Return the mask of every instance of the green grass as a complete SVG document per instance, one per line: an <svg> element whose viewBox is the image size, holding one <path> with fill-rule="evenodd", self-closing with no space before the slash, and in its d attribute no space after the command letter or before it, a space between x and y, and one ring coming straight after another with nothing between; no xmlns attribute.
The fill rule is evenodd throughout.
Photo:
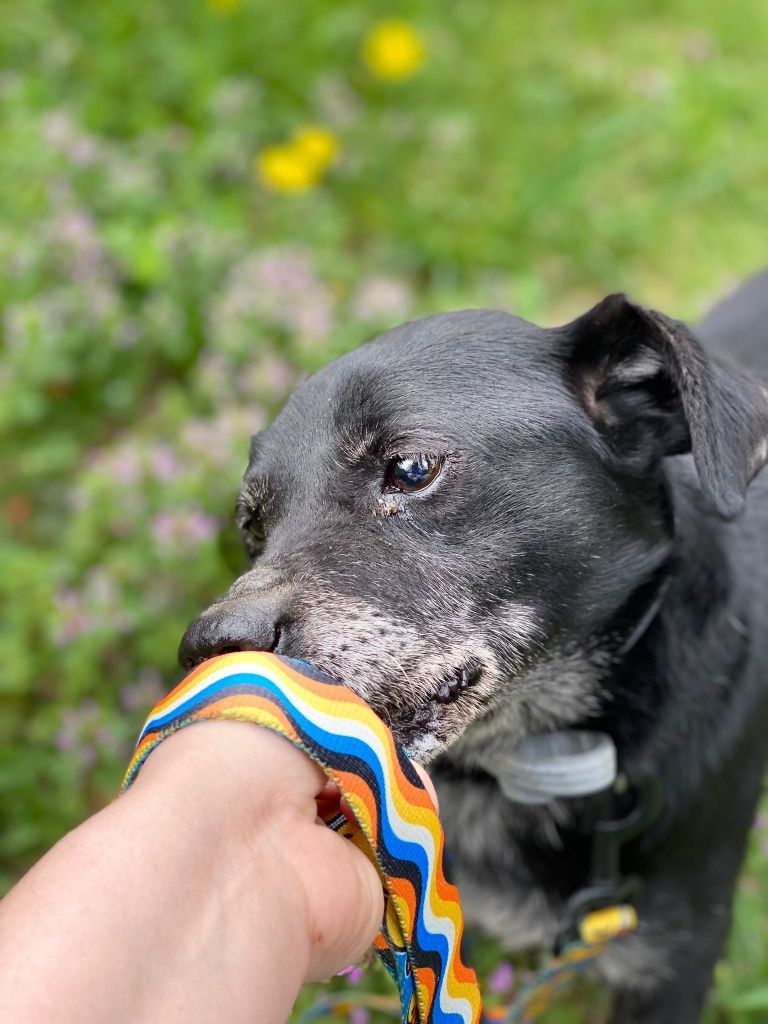
<svg viewBox="0 0 768 1024"><path fill-rule="evenodd" d="M564 320L611 290L624 289L674 315L691 317L765 259L768 129L767 5L757 0L739 5L593 0L577 3L413 0L388 4L322 0L296 5L247 0L227 14L198 1L5 0L0 18L0 308L0 472L3 478L0 601L0 878L6 886L49 844L114 793L133 736L152 699L175 678L174 651L186 622L229 581L242 563L229 515L251 432L266 423L298 376L404 317L467 305L500 305L548 324ZM737 1024L768 1019L767 835L757 831L738 896L734 931L709 1020ZM306 195L266 191L254 172L254 156L306 124L321 124L338 138L339 160ZM429 57L420 73L399 85L374 78L360 60L361 39L381 17L407 17L425 39ZM568 1006L547 1015L551 1024L600 1019L597 997L580 989ZM479 957L488 968L502 953L482 946Z"/></svg>

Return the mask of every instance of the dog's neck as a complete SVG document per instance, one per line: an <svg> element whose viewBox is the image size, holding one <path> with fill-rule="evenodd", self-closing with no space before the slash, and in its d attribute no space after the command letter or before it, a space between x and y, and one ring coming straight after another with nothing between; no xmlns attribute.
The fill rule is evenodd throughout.
<svg viewBox="0 0 768 1024"><path fill-rule="evenodd" d="M448 751L449 759L469 768L482 768L492 753L515 746L527 735L577 726L607 732L617 745L621 769L641 776L654 768L662 744L677 741L663 726L664 721L678 720L680 702L691 698L691 683L681 686L677 679L686 663L694 680L725 676L744 645L722 642L723 630L732 634L739 621L739 595L732 592L727 546L723 540L724 525L701 510L698 494L685 484L675 503L676 535L671 557L655 567L610 621L585 641L558 648L510 682L488 713L470 726ZM700 639L701 651L679 650L679 638ZM696 716L710 715L698 681Z"/></svg>
<svg viewBox="0 0 768 1024"><path fill-rule="evenodd" d="M502 749L507 750L527 736L575 726L594 728L592 721L602 714L604 704L610 700L610 678L641 643L660 615L671 582L668 563L664 562L651 573L650 577L635 589L622 607L601 630L582 643L574 642L556 647L547 658L540 660L510 681L489 712L470 726L451 748L450 756L470 766L481 767L491 757Z"/></svg>
<svg viewBox="0 0 768 1024"><path fill-rule="evenodd" d="M558 651L510 681L487 714L470 725L448 751L448 758L470 768L483 768L489 757L512 748L527 736L573 726L600 713L603 680L611 658L600 651L587 652L574 649Z"/></svg>

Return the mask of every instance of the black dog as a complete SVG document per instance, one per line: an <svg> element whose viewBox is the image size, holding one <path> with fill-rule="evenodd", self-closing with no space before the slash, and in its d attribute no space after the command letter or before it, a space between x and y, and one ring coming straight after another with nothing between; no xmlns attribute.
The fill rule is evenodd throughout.
<svg viewBox="0 0 768 1024"><path fill-rule="evenodd" d="M745 507L746 486L768 459L768 390L752 374L768 367L768 276L762 276L725 301L696 331L614 295L568 326L546 330L499 312L463 311L406 324L332 364L301 387L265 434L255 437L237 511L254 566L186 632L179 655L186 666L228 649L265 649L302 657L358 690L388 722L413 756L432 761L456 872L469 918L513 947L552 946L570 897L590 881L592 834L605 816L605 796L558 801L537 809L511 804L485 769L490 752L514 746L523 736L576 725L611 734L627 786L611 806L613 815L632 814L650 785L660 787L664 807L621 851L619 880L638 875L639 931L604 954L599 968L616 994L613 1020L622 1024L692 1024L697 1021L728 926L732 892L760 792L768 737L768 478L755 482Z"/></svg>

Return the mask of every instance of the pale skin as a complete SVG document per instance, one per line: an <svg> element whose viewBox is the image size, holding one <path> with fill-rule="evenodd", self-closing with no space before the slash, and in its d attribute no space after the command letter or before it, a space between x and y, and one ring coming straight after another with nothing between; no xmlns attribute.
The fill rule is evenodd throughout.
<svg viewBox="0 0 768 1024"><path fill-rule="evenodd" d="M151 753L131 790L62 839L0 903L0 1020L40 1024L130 1024L143 1019L165 1024L283 1024L304 981L323 980L360 958L373 939L384 911L381 884L373 865L354 846L326 828L317 817L317 800L339 800L318 768L285 739L250 724L217 721L197 724L172 736Z"/></svg>

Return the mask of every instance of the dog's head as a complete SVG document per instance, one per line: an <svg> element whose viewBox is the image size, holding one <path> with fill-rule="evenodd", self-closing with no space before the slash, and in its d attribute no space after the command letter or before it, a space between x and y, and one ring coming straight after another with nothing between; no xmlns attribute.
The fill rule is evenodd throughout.
<svg viewBox="0 0 768 1024"><path fill-rule="evenodd" d="M186 667L226 649L264 649L305 659L357 690L391 725L413 755L427 758L505 705L515 707L531 727L581 719L594 701L594 682L564 678L547 689L551 721L536 715L536 668L558 653L586 649L669 556L673 527L664 458L692 451L705 500L726 518L738 512L749 480L766 459L766 394L710 362L686 327L612 295L573 324L548 330L499 312L464 311L406 324L331 364L299 388L267 431L255 437L238 504L238 520L254 565L188 629L179 652Z"/></svg>

